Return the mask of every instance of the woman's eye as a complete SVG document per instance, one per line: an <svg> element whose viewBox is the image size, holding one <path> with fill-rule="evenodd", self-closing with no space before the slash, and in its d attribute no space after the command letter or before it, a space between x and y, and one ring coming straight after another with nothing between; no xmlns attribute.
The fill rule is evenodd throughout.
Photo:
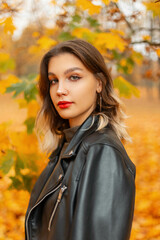
<svg viewBox="0 0 160 240"><path fill-rule="evenodd" d="M58 81L58 79L50 79L50 85L53 85L57 83Z"/></svg>
<svg viewBox="0 0 160 240"><path fill-rule="evenodd" d="M75 81L80 79L82 77L80 77L76 75L73 75L69 77L69 79Z"/></svg>
<svg viewBox="0 0 160 240"><path fill-rule="evenodd" d="M82 78L76 75L72 75L66 79L69 79L67 80L75 81L80 80L78 79ZM54 85L58 83L58 79L56 78L51 79L53 78L51 78L49 79L50 85Z"/></svg>

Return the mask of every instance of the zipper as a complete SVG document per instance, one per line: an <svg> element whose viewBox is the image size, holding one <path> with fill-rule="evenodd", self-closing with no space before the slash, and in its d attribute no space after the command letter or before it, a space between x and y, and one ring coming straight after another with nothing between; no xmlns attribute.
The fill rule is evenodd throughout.
<svg viewBox="0 0 160 240"><path fill-rule="evenodd" d="M36 204L31 208L28 214L26 221L26 228L27 236L27 240L29 240L29 236L28 225L28 220L33 209L39 205L47 196L53 193L61 187L62 183L59 184L59 185L47 194ZM61 180L63 177L63 175L60 175L58 180Z"/></svg>
<svg viewBox="0 0 160 240"><path fill-rule="evenodd" d="M56 203L51 215L48 226L48 231L50 231L53 218L56 212L58 206L61 201L62 197L64 192L67 188L64 184L62 188L61 186L61 189L60 189Z"/></svg>

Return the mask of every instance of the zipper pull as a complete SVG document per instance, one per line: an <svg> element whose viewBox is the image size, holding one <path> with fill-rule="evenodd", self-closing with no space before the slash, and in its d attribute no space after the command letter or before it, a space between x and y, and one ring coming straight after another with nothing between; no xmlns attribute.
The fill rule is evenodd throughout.
<svg viewBox="0 0 160 240"><path fill-rule="evenodd" d="M63 177L63 174L60 174L58 178L59 182Z"/></svg>
<svg viewBox="0 0 160 240"><path fill-rule="evenodd" d="M67 188L64 184L63 187L62 186L59 192L57 201L60 202L62 197L63 193Z"/></svg>
<svg viewBox="0 0 160 240"><path fill-rule="evenodd" d="M67 186L63 185L64 186L60 188L62 189L60 189L56 203L51 215L49 222L48 229L50 231L52 220L54 216L58 206L62 198L64 192L67 188Z"/></svg>

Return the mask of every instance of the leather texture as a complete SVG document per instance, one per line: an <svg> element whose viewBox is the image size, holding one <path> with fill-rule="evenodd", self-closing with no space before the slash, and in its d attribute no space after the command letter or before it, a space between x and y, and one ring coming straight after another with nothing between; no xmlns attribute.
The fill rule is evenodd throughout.
<svg viewBox="0 0 160 240"><path fill-rule="evenodd" d="M79 127L63 155L59 164L58 159L59 154L63 145L63 140L57 149L53 152L49 158L49 163L39 177L33 189L25 219L25 239L28 240L129 240L134 212L135 196L135 180L136 170L135 166L128 156L123 145L112 129L108 126L96 132L99 116L95 116L94 124L92 124L93 117L91 114L83 124ZM45 216L42 214L46 199L52 196L54 214L51 219L52 212L45 212ZM57 199L62 186L68 187L64 192L57 207L56 205ZM51 218L50 231L41 223L44 216L47 223ZM68 162L68 167L64 175L62 164L63 161Z"/></svg>

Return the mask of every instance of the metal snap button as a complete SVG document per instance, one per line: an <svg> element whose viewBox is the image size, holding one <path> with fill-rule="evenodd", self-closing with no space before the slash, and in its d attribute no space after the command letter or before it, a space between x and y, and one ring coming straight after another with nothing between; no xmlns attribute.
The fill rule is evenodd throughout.
<svg viewBox="0 0 160 240"><path fill-rule="evenodd" d="M59 181L63 176L63 174L60 174L58 178Z"/></svg>
<svg viewBox="0 0 160 240"><path fill-rule="evenodd" d="M69 153L69 155L72 155L73 154L73 150L72 149Z"/></svg>

